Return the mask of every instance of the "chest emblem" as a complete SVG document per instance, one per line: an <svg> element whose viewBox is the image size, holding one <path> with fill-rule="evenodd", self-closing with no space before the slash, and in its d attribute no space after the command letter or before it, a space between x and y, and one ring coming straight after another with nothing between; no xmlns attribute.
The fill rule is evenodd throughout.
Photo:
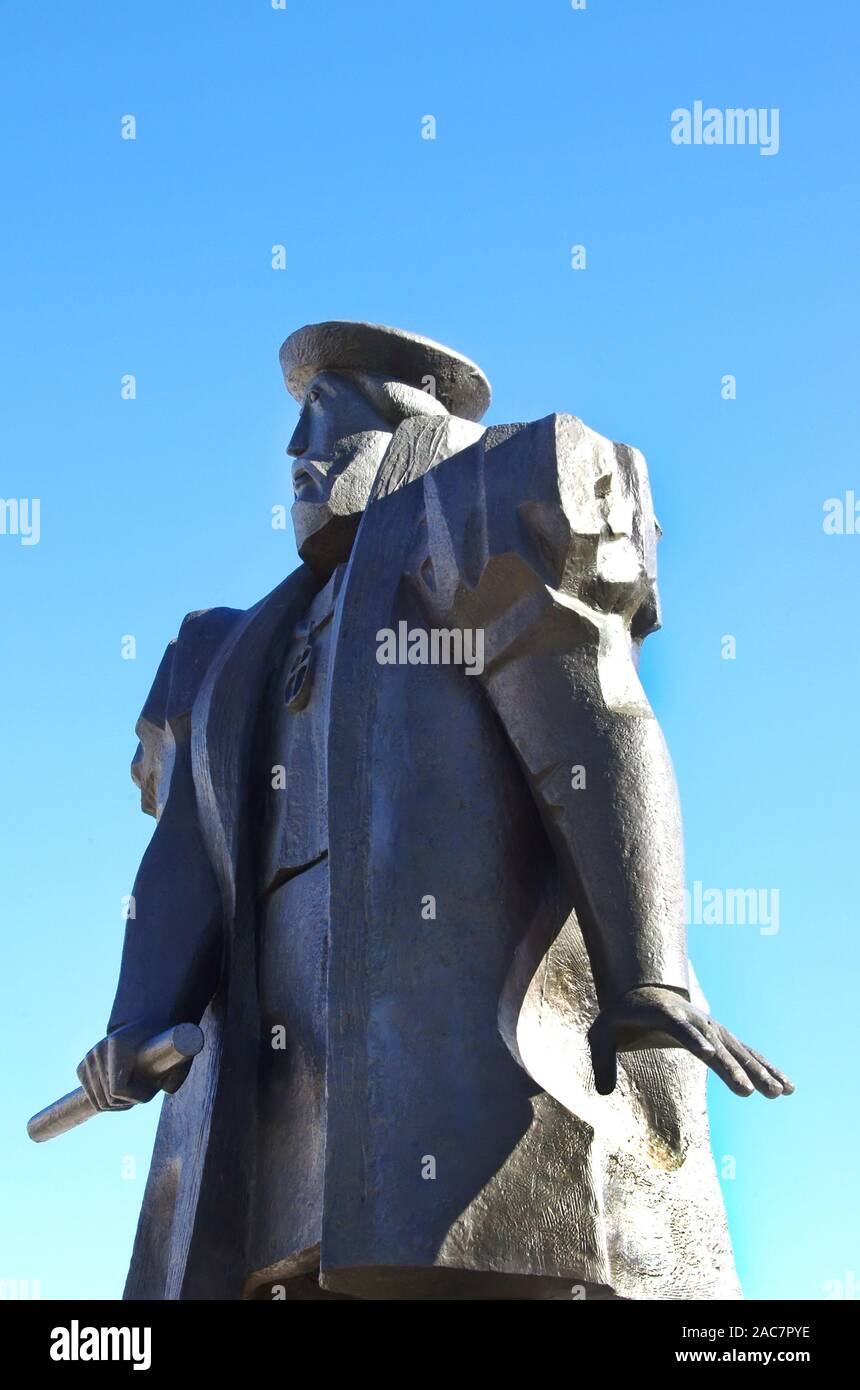
<svg viewBox="0 0 860 1390"><path fill-rule="evenodd" d="M287 709L293 712L301 710L308 704L313 684L313 670L315 663L315 651L309 640L288 672L285 689L285 700Z"/></svg>

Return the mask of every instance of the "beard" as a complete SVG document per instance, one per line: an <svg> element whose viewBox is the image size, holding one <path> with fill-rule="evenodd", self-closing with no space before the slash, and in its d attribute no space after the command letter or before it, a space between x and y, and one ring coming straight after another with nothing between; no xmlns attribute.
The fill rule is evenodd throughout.
<svg viewBox="0 0 860 1390"><path fill-rule="evenodd" d="M390 433L375 430L362 432L339 441L333 459L315 464L314 474L326 470L312 491L312 500L300 495L290 511L300 558L323 578L327 578L336 566L348 559L361 516L372 492L374 480L392 437ZM310 467L317 461L307 460Z"/></svg>
<svg viewBox="0 0 860 1390"><path fill-rule="evenodd" d="M297 502L291 510L299 556L321 579L326 580L338 565L348 560L362 515L360 511L347 514L332 514L327 504ZM315 515L311 518L303 514L309 508Z"/></svg>

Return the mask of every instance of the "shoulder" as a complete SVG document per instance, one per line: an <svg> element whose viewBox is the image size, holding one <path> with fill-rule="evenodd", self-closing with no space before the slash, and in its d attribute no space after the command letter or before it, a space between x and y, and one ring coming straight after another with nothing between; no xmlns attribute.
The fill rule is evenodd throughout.
<svg viewBox="0 0 860 1390"><path fill-rule="evenodd" d="M650 568L657 534L646 464L642 451L604 436L573 414L557 413L518 427L502 427L497 441L489 430L484 471L488 513L493 503L500 512L515 510L520 525L540 531L543 543L556 551L564 541L566 548L575 536L595 544L628 537Z"/></svg>
<svg viewBox="0 0 860 1390"><path fill-rule="evenodd" d="M168 652L172 649L169 692L165 714L167 720L180 716L191 709L205 675L227 636L244 616L244 610L221 607L191 611L184 617L175 640L168 646Z"/></svg>
<svg viewBox="0 0 860 1390"><path fill-rule="evenodd" d="M639 450L605 437L574 415L557 412L532 422L490 427L476 446L447 460L425 476L427 546L437 587L451 595L469 590L475 611L480 588L491 597L487 613L505 602L505 594L519 598L536 587L559 591L606 611L632 613L647 601L648 612L630 619L635 637L659 625L655 593L657 536L645 461Z"/></svg>
<svg viewBox="0 0 860 1390"><path fill-rule="evenodd" d="M227 635L243 615L243 611L229 608L211 608L187 613L175 638L168 643L135 728L139 741L131 766L132 779L141 791L141 805L145 812L159 818L167 798L174 762L174 739L170 723L190 710L205 675Z"/></svg>
<svg viewBox="0 0 860 1390"><path fill-rule="evenodd" d="M211 608L189 612L182 620L176 637L168 643L140 716L163 728L171 718L190 709L204 675L226 637L243 615L243 610L224 608Z"/></svg>
<svg viewBox="0 0 860 1390"><path fill-rule="evenodd" d="M532 422L505 424L488 428L476 445L446 460L425 476L425 486L455 532L464 525L473 530L481 513L481 533L510 541L531 518L556 546L566 532L585 537L624 533L640 519L654 531L645 461L639 450L605 437L572 414L555 413Z"/></svg>

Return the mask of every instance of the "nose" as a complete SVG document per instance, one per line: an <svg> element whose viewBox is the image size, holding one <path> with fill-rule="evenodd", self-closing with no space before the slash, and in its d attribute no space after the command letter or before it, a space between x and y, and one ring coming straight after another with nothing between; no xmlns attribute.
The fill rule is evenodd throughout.
<svg viewBox="0 0 860 1390"><path fill-rule="evenodd" d="M303 409L300 417L286 450L287 454L292 457L297 458L307 451L309 444L309 433L307 415L307 410Z"/></svg>

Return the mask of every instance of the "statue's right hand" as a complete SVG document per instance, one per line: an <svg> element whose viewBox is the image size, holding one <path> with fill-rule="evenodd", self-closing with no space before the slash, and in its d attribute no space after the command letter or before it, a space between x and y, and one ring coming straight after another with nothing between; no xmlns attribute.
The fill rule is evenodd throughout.
<svg viewBox="0 0 860 1390"><path fill-rule="evenodd" d="M109 1034L93 1047L77 1067L77 1076L90 1101L98 1111L128 1109L134 1104L148 1101L161 1089L165 1089L165 1078L153 1078L135 1074L139 1048L157 1031L152 1026L128 1024Z"/></svg>

